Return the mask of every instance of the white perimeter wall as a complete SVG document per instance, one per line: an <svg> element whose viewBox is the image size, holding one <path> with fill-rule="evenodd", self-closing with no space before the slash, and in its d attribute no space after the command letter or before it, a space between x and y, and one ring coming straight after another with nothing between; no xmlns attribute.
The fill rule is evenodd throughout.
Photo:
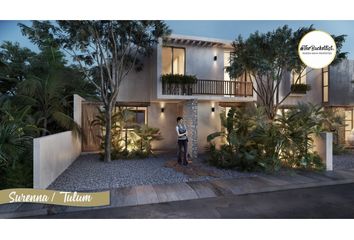
<svg viewBox="0 0 354 240"><path fill-rule="evenodd" d="M43 189L48 187L64 170L68 168L81 153L81 138L73 133L72 130L60 133L51 135L34 139L33 142L33 187ZM73 116L76 123L81 126L82 113L81 104L84 99L78 95L74 95L74 111Z"/></svg>
<svg viewBox="0 0 354 240"><path fill-rule="evenodd" d="M39 188L43 189L46 188L80 155L81 151L81 139L73 134L72 131L69 131L60 133L39 138L34 139L34 150L33 154L34 158L34 173L33 177L34 183L34 188Z"/></svg>

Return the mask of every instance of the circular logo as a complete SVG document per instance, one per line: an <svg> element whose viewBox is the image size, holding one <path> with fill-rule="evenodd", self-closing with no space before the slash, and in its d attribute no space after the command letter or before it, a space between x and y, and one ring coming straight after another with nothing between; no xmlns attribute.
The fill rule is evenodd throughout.
<svg viewBox="0 0 354 240"><path fill-rule="evenodd" d="M302 62L309 67L316 69L327 67L334 60L336 53L336 45L334 39L328 33L318 30L314 30L304 35L300 41L298 48L298 53Z"/></svg>

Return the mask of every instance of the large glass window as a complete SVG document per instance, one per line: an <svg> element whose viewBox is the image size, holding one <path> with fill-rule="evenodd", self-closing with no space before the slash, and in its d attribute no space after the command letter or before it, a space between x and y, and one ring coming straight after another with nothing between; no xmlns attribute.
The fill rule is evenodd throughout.
<svg viewBox="0 0 354 240"><path fill-rule="evenodd" d="M351 133L351 129L352 130L354 126L353 125L353 109L346 109L345 112L345 140L347 141Z"/></svg>
<svg viewBox="0 0 354 240"><path fill-rule="evenodd" d="M185 73L185 49L183 48L169 47L163 47L162 50L162 74L180 74L184 75Z"/></svg>
<svg viewBox="0 0 354 240"><path fill-rule="evenodd" d="M322 69L322 78L323 94L323 101L324 103L328 103L329 97L329 67L326 67Z"/></svg>
<svg viewBox="0 0 354 240"><path fill-rule="evenodd" d="M224 80L226 81L230 81L230 77L228 72L226 71L226 67L229 67L230 65L230 55L231 55L230 51L224 51Z"/></svg>
<svg viewBox="0 0 354 240"><path fill-rule="evenodd" d="M301 72L301 76L300 77L298 72L297 74L294 70L291 72L291 83L294 84L306 84L307 72L307 70L305 69Z"/></svg>

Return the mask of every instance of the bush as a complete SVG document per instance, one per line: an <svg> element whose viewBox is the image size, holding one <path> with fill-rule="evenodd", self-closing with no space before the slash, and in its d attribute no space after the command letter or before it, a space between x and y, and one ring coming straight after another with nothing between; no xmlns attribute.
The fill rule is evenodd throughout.
<svg viewBox="0 0 354 240"><path fill-rule="evenodd" d="M292 84L291 87L291 92L294 93L305 94L306 92L311 90L311 86L307 84Z"/></svg>
<svg viewBox="0 0 354 240"><path fill-rule="evenodd" d="M191 75L173 74L165 74L161 76L161 80L163 83L186 84L193 84L197 82L197 79L195 75Z"/></svg>
<svg viewBox="0 0 354 240"><path fill-rule="evenodd" d="M135 115L131 110L127 109L120 108L116 108L112 116L112 125L111 134L112 132L111 144L112 148L111 155L112 160L123 159L142 158L146 158L152 154L151 143L153 141L157 141L162 139L159 129L150 127L144 124L140 125L134 123L134 119ZM91 124L100 126L104 134L105 120L104 111L99 109L100 114L96 118ZM101 148L101 159L105 158L104 157L104 153L105 139L104 135L100 137L102 138Z"/></svg>
<svg viewBox="0 0 354 240"><path fill-rule="evenodd" d="M258 108L253 105L249 105L243 108L232 108L225 119L225 113L221 113L221 120L225 130L221 132L217 132L209 135L207 140L211 143L209 163L218 167L225 168L235 168L244 171L253 171L257 170L272 171L277 171L283 167L310 169L323 169L323 164L318 154L312 151L313 147L313 141L310 136L315 135L326 129L329 121L321 107L318 107L311 104L300 104L295 108L287 111L283 111L272 121L267 119L266 115L262 108ZM217 137L222 137L225 142L218 150L211 141Z"/></svg>

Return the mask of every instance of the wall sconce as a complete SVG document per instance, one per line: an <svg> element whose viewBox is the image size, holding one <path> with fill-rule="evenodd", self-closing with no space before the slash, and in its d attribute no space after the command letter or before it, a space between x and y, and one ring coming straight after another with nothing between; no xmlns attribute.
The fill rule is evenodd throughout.
<svg viewBox="0 0 354 240"><path fill-rule="evenodd" d="M161 113L164 113L164 108L162 106L161 111Z"/></svg>
<svg viewBox="0 0 354 240"><path fill-rule="evenodd" d="M212 107L211 110L213 112L215 112L215 107Z"/></svg>
<svg viewBox="0 0 354 240"><path fill-rule="evenodd" d="M215 60L213 61L217 61L217 56L215 55L213 59Z"/></svg>

